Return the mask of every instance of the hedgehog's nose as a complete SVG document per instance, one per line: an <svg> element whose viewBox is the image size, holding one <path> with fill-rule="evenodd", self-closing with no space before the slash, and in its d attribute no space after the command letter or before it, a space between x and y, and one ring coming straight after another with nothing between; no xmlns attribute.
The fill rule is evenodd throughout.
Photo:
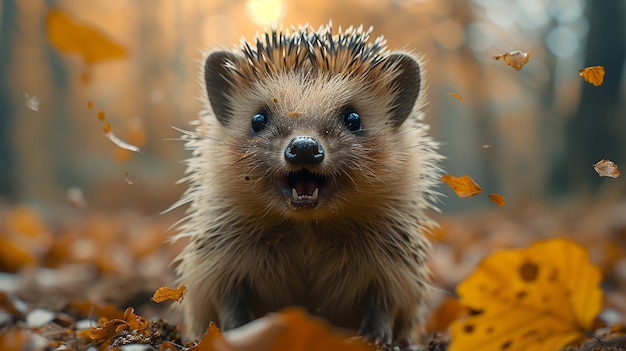
<svg viewBox="0 0 626 351"><path fill-rule="evenodd" d="M311 164L322 163L324 156L324 151L320 143L314 138L307 136L298 136L291 140L285 150L284 155L287 162L294 164Z"/></svg>

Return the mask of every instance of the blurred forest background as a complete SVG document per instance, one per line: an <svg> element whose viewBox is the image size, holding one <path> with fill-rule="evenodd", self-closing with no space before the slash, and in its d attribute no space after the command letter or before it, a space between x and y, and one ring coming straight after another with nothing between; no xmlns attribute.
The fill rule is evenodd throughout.
<svg viewBox="0 0 626 351"><path fill-rule="evenodd" d="M127 209L155 215L173 203L185 188L174 183L183 176L186 153L173 127L187 129L200 110L198 74L203 52L220 47L233 48L243 36L249 40L271 22L286 28L308 23L315 28L332 20L335 28L361 24L374 27L373 36L385 35L390 48L403 48L425 54L429 102L425 112L446 158L443 166L447 174L468 174L487 192L499 192L507 198L507 207L533 202L563 202L601 192L624 198L624 179L599 178L591 165L607 157L626 170L626 0L353 0L349 1L233 0L142 0L138 1L2 0L0 7L0 197L5 204L25 203L50 211L72 207L81 193L91 209L118 210ZM113 53L87 54L77 49L52 44L51 13L90 28L115 49ZM460 200L443 184L443 213L493 206L486 197ZM114 132L122 139L143 148L142 156L122 149L104 137L97 111L103 111ZM518 72L491 56L516 50L533 52L529 62ZM605 81L599 88L584 82L577 70L592 65L605 65ZM465 104L447 94L461 94Z"/></svg>

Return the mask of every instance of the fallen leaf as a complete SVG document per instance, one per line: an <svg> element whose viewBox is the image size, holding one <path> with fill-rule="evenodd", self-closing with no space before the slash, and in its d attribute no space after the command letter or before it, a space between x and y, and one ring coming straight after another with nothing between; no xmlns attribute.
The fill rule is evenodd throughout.
<svg viewBox="0 0 626 351"><path fill-rule="evenodd" d="M457 196L462 197L471 197L482 192L482 190L468 175L464 175L458 178L451 175L443 175L441 178L442 181L450 186Z"/></svg>
<svg viewBox="0 0 626 351"><path fill-rule="evenodd" d="M23 313L18 310L15 306L10 296L9 296L7 292L1 291L0 292L0 309L5 311L11 315L12 316L18 318L22 318L24 317Z"/></svg>
<svg viewBox="0 0 626 351"><path fill-rule="evenodd" d="M586 336L601 308L603 296L599 286L601 278L600 270L589 262L589 253L582 247L568 239L559 238L538 242L526 249L500 251L482 261L477 269L456 288L460 303L477 312L452 324L451 329L452 338L449 351L467 350L508 351L524 350L553 351Z"/></svg>
<svg viewBox="0 0 626 351"><path fill-rule="evenodd" d="M111 40L95 28L89 25L77 22L69 16L63 11L56 9L50 9L46 16L46 23L47 37L51 45L60 52L65 53L77 53L89 64L112 59L122 58L127 55L125 48Z"/></svg>
<svg viewBox="0 0 626 351"><path fill-rule="evenodd" d="M580 76L587 82L596 86L600 86L603 82L604 77L605 73L604 66L593 66L589 67L579 70Z"/></svg>
<svg viewBox="0 0 626 351"><path fill-rule="evenodd" d="M210 322L208 329L200 340L198 344L188 349L188 351L236 351L226 343L222 334L218 327L212 322Z"/></svg>
<svg viewBox="0 0 626 351"><path fill-rule="evenodd" d="M505 200L504 196L501 195L496 193L493 193L488 195L492 202L496 204L497 206L501 207L505 206Z"/></svg>
<svg viewBox="0 0 626 351"><path fill-rule="evenodd" d="M618 178L620 174L619 170L617 165L611 161L607 159L603 159L593 165L594 170L601 176L605 177Z"/></svg>
<svg viewBox="0 0 626 351"><path fill-rule="evenodd" d="M136 315L134 312L134 308L128 307L124 313L124 319L128 324L129 330L134 331L142 332L146 329L148 325L148 321L144 317Z"/></svg>
<svg viewBox="0 0 626 351"><path fill-rule="evenodd" d="M461 102L464 104L465 104L464 98L459 94L455 93L448 93L449 96L452 96L456 98Z"/></svg>
<svg viewBox="0 0 626 351"><path fill-rule="evenodd" d="M128 328L128 324L126 321L119 319L113 319L104 323L98 327L94 327L89 329L89 336L91 340L97 343L103 342L109 340L119 332Z"/></svg>
<svg viewBox="0 0 626 351"><path fill-rule="evenodd" d="M522 69L522 68L529 60L531 55L531 51L527 52L515 51L511 51L513 52L508 52L496 55L491 58L495 60L503 59L507 65L511 66L518 71Z"/></svg>
<svg viewBox="0 0 626 351"><path fill-rule="evenodd" d="M425 326L427 333L438 332L445 332L452 322L468 314L469 309L461 305L457 299L453 297L447 297L428 317Z"/></svg>
<svg viewBox="0 0 626 351"><path fill-rule="evenodd" d="M286 329L280 334L271 350L276 351L294 350L311 351L320 351L324 350L335 351L355 351L376 350L373 346L368 345L360 339L353 339L349 343L350 335L341 333L332 329L330 325L321 319L309 316L302 308L285 308L279 312L286 324Z"/></svg>
<svg viewBox="0 0 626 351"><path fill-rule="evenodd" d="M180 285L178 288L174 289L167 287L161 287L156 290L151 299L155 302L158 303L168 300L175 300L182 303L183 296L187 289L184 285Z"/></svg>

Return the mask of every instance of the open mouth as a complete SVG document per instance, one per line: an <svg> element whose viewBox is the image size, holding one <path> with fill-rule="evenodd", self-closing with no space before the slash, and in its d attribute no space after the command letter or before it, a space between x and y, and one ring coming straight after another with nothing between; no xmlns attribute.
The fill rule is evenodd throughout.
<svg viewBox="0 0 626 351"><path fill-rule="evenodd" d="M325 175L313 172L306 168L303 168L298 170L289 172L283 182L283 192L290 197L291 204L296 207L315 207L319 202L320 189L326 182L326 177Z"/></svg>

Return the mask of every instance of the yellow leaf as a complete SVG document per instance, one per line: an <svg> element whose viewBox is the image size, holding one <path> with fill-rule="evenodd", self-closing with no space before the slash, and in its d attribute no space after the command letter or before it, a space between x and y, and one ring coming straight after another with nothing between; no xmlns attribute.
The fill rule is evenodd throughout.
<svg viewBox="0 0 626 351"><path fill-rule="evenodd" d="M126 49L122 46L112 41L99 31L91 26L77 22L61 10L52 9L47 12L46 22L47 36L50 43L57 51L64 53L78 53L89 64L112 59L122 58L126 56Z"/></svg>
<svg viewBox="0 0 626 351"><path fill-rule="evenodd" d="M538 242L526 249L501 251L483 260L477 269L457 287L460 303L478 312L451 325L452 340L449 351L470 350L486 350L511 351L520 350L553 351L585 336L585 330L590 330L602 304L602 292L599 287L601 277L599 269L591 264L586 250L568 239L561 238Z"/></svg>
<svg viewBox="0 0 626 351"><path fill-rule="evenodd" d="M488 196L492 202L496 204L497 206L502 207L505 205L505 198L501 194L493 193L491 194L488 195Z"/></svg>
<svg viewBox="0 0 626 351"><path fill-rule="evenodd" d="M495 60L503 59L506 64L518 71L529 61L531 55L531 51L527 52L515 51L511 51L513 52L508 52L496 55L491 58Z"/></svg>
<svg viewBox="0 0 626 351"><path fill-rule="evenodd" d="M464 104L465 104L464 98L459 94L455 93L448 93L448 95L456 98L461 102Z"/></svg>
<svg viewBox="0 0 626 351"><path fill-rule="evenodd" d="M579 70L579 73L584 80L589 83L595 86L602 85L605 73L604 66L592 66Z"/></svg>
<svg viewBox="0 0 626 351"><path fill-rule="evenodd" d="M468 175L464 175L458 178L450 175L443 175L441 178L442 181L450 186L457 196L462 197L471 197L482 192L482 190Z"/></svg>

